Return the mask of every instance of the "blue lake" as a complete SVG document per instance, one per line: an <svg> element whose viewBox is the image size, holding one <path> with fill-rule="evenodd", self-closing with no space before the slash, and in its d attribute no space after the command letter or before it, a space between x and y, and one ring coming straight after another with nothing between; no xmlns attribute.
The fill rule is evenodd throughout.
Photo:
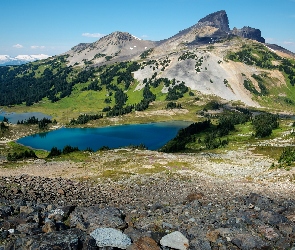
<svg viewBox="0 0 295 250"><path fill-rule="evenodd" d="M12 123L16 124L18 122L16 121L26 120L29 118L34 116L40 120L40 119L47 118L51 119L51 116L39 112L35 112L19 113L1 111L0 109L0 121L3 121L3 118L6 117L10 123Z"/></svg>
<svg viewBox="0 0 295 250"><path fill-rule="evenodd" d="M175 137L179 129L189 126L192 122L178 121L173 122L164 122L144 124L124 125L113 126L98 128L63 128L46 133L42 133L22 138L16 141L19 143L36 149L42 149L50 151L52 147L56 147L59 149L63 149L67 144L73 147L77 147L81 150L85 150L89 147L95 151L104 146L108 146L110 148L116 148L125 147L131 145L135 145L144 144L149 150L156 150L162 147L171 139Z"/></svg>

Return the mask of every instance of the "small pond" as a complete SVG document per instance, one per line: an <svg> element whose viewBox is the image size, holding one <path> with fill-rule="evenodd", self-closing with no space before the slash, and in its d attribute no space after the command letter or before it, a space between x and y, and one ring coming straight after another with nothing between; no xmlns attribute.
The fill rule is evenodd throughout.
<svg viewBox="0 0 295 250"><path fill-rule="evenodd" d="M74 147L78 147L81 151L90 148L95 151L104 146L108 146L110 148L118 148L127 146L144 144L149 150L156 150L162 147L170 140L176 136L179 129L189 126L192 122L180 121L175 121L173 122L164 122L143 124L121 125L98 128L63 128L45 133L36 134L31 136L24 137L18 140L18 143L37 149L42 149L50 151L52 147L57 147L58 149L62 149L67 145Z"/></svg>
<svg viewBox="0 0 295 250"><path fill-rule="evenodd" d="M23 120L23 121L28 119L29 118L34 116L40 120L40 119L47 118L51 119L51 116L38 112L33 112L21 113L7 112L0 110L0 121L3 121L3 118L6 117L10 123L16 124L19 121Z"/></svg>

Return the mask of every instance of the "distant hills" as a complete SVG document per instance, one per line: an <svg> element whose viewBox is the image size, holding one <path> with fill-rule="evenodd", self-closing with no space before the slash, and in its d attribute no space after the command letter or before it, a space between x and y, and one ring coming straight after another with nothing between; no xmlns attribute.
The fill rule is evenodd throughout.
<svg viewBox="0 0 295 250"><path fill-rule="evenodd" d="M15 57L11 57L8 55L0 55L0 66L13 65L19 65L34 61L39 60L46 59L50 56L43 54L39 54L35 55L19 55Z"/></svg>

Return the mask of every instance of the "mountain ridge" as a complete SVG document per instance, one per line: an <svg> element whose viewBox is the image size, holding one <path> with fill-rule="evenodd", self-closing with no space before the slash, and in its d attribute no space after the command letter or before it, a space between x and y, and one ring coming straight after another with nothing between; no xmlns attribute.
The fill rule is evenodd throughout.
<svg viewBox="0 0 295 250"><path fill-rule="evenodd" d="M69 55L69 65L80 64L84 61L93 61L94 64L100 64L114 59L114 61L131 60L146 50L153 48L160 53L162 50L165 54L168 51L186 46L195 46L209 44L231 36L238 36L255 40L264 43L265 39L261 35L261 30L245 26L241 29L230 30L229 25L229 20L225 10L221 10L210 14L201 19L194 25L181 31L169 38L160 41L140 40L134 36L127 32L116 31L109 34L92 43L82 43L75 46L72 49L65 53ZM100 55L99 58L95 58L96 55ZM108 58L104 60L104 56L108 56Z"/></svg>
<svg viewBox="0 0 295 250"><path fill-rule="evenodd" d="M29 106L41 101L60 102L64 97L79 98L85 97L85 92L94 90L100 101L99 110L107 112L116 107L114 93L124 96L120 105L120 111L116 110L115 114L123 114L126 110L122 111L127 106L129 111L147 109L152 101L177 100L190 90L195 94L219 98L226 102L239 102L252 107L260 107L268 104L270 99L275 99L283 105L293 104L293 86L295 82L294 62L286 60L281 57L286 51L281 50L279 56L272 45L265 44L260 30L245 26L241 29L229 30L229 21L225 11L219 11L202 18L194 25L165 40L159 41L142 40L127 32L117 31L103 37L93 43L80 43L64 54L21 68L16 68L14 73L2 68L3 75L2 82L8 80L15 89L21 87L18 93L5 84L2 91L14 97L9 99L5 97L0 98L1 105L12 105L25 102ZM145 90L144 102L141 96ZM147 91L151 87L154 92Z"/></svg>

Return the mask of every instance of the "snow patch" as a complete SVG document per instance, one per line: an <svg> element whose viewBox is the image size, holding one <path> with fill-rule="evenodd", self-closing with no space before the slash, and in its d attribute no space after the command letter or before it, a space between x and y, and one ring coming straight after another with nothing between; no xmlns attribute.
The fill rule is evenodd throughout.
<svg viewBox="0 0 295 250"><path fill-rule="evenodd" d="M131 35L134 39L139 40L143 40L133 35Z"/></svg>
<svg viewBox="0 0 295 250"><path fill-rule="evenodd" d="M46 59L51 56L43 54L37 54L35 55L19 55L15 57L11 57L8 55L0 55L0 64L3 65L18 65L38 60Z"/></svg>
<svg viewBox="0 0 295 250"><path fill-rule="evenodd" d="M36 55L19 55L15 57L15 59L20 60L32 61L37 60L46 59L50 56L43 54L40 54Z"/></svg>
<svg viewBox="0 0 295 250"><path fill-rule="evenodd" d="M11 58L10 56L6 55L0 55L0 61L7 60Z"/></svg>

